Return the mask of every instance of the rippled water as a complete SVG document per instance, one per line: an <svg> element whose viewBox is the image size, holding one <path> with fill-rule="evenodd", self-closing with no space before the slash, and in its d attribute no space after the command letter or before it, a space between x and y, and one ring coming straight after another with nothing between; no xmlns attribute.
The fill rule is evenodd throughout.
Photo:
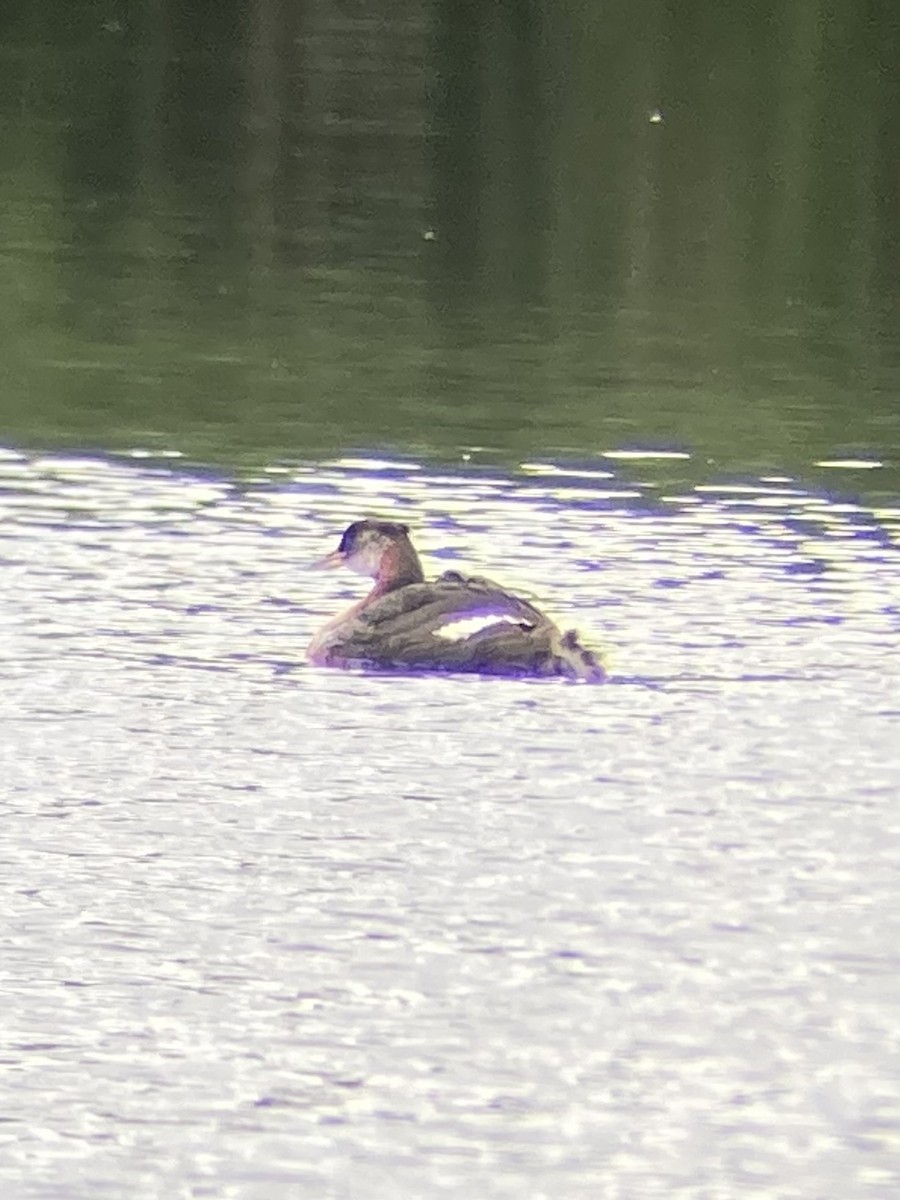
<svg viewBox="0 0 900 1200"><path fill-rule="evenodd" d="M781 477L726 486L690 483L664 464L598 459L585 468L534 462L513 473L348 460L236 481L164 463L7 455L0 459L0 690L5 931L0 997L5 1102L0 1127L0 1182L5 1196L474 1197L889 1197L900 1189L900 910L895 902L900 850L899 506L842 502ZM531 590L556 615L609 646L614 682L603 688L467 678L377 678L306 668L302 648L321 619L360 593L360 579L304 572L351 520L368 512L408 518L435 570L457 563Z"/></svg>

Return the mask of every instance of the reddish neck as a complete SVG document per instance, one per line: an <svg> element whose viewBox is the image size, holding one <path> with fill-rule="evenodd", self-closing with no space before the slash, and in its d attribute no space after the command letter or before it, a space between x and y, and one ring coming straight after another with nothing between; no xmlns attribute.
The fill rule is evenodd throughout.
<svg viewBox="0 0 900 1200"><path fill-rule="evenodd" d="M374 586L363 602L364 606L390 592L413 583L420 583L424 581L424 574L418 557L410 542L404 540L388 547L382 556Z"/></svg>

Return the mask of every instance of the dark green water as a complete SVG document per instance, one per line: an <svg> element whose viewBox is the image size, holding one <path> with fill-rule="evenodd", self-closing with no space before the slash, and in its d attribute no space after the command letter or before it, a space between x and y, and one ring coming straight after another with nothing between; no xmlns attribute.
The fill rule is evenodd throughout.
<svg viewBox="0 0 900 1200"><path fill-rule="evenodd" d="M817 459L864 454L886 465L849 483L873 498L897 494L900 453L900 206L896 165L900 152L900 16L891 5L697 3L688 12L652 0L626 7L543 4L203 4L69 4L24 4L0 34L0 202L2 213L0 435L16 446L173 449L238 471L275 460L308 461L362 447L451 460L473 445L508 466L537 455L585 457L630 445L687 449L694 479L786 469L815 485Z"/></svg>

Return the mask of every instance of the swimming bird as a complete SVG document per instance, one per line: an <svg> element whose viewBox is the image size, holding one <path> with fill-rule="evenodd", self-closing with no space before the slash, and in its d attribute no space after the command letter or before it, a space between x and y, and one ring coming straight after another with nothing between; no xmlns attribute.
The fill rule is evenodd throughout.
<svg viewBox="0 0 900 1200"><path fill-rule="evenodd" d="M344 532L338 548L313 565L321 569L343 566L375 580L374 587L362 600L327 623L313 638L306 653L309 662L318 666L423 672L458 672L519 677L558 677L602 683L607 674L597 655L583 646L574 630L565 632L530 602L481 577L450 571L427 583L407 525L396 522L366 519L353 522ZM476 617L482 627L469 632Z"/></svg>

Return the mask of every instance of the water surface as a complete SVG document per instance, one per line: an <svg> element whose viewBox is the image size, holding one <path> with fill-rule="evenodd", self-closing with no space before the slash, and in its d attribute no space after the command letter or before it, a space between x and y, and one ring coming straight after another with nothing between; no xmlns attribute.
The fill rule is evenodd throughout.
<svg viewBox="0 0 900 1200"><path fill-rule="evenodd" d="M0 259L0 315L6 329L0 438L26 447L178 450L225 468L336 457L360 447L429 456L481 444L511 467L538 453L582 453L638 443L687 450L729 471L800 473L811 460L852 452L900 459L896 398L900 384L897 163L899 24L889 5L868 11L784 0L738 13L698 0L689 19L660 0L645 0L620 12L546 3L492 7L397 3L387 13L360 2L278 6L267 0L189 9L169 1L121 4L114 14L54 1L14 13L0 32Z"/></svg>
<svg viewBox="0 0 900 1200"><path fill-rule="evenodd" d="M0 734L6 922L1 1006L5 1074L0 1177L5 1195L24 1198L136 1195L333 1196L888 1196L899 1184L900 1030L896 1006L898 822L898 509L828 498L789 479L665 488L666 460L526 463L519 471L351 460L239 478L178 467L177 461L8 454L1 461ZM613 682L604 687L452 677L388 679L305 667L301 649L319 620L359 593L361 580L303 570L362 511L411 517L431 566L465 565L530 588L554 613L610 646Z"/></svg>
<svg viewBox="0 0 900 1200"><path fill-rule="evenodd" d="M0 804L5 916L0 984L0 1192L11 1200L185 1197L485 1198L884 1200L900 1192L900 1021L898 1011L900 409L897 149L900 25L889 5L670 6L360 4L72 5L21 5L0 30L0 654ZM306 572L351 521L369 513L408 520L432 569L467 568L521 589L609 653L608 687L463 678L377 678L308 668L302 651L316 625L360 595L361 580Z"/></svg>

